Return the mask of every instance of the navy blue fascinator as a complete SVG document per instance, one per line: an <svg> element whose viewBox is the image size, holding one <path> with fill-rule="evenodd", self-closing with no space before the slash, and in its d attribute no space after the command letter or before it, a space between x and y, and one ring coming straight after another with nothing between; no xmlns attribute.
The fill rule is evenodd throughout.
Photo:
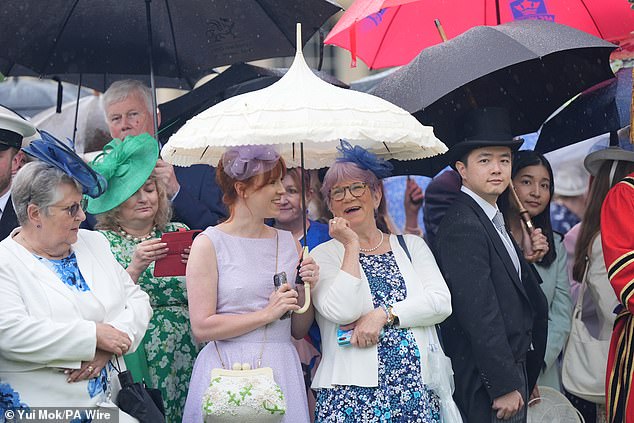
<svg viewBox="0 0 634 423"><path fill-rule="evenodd" d="M362 169L371 171L379 180L390 176L394 166L389 162L376 156L376 155L357 145L353 146L347 141L343 140L340 140L340 146L336 149L343 155L335 161L337 162L350 162L355 164Z"/></svg>
<svg viewBox="0 0 634 423"><path fill-rule="evenodd" d="M59 169L81 184L83 188L82 193L90 197L97 198L107 189L107 183L104 177L89 167L72 149L49 133L45 131L40 131L41 139L35 140L22 149L28 154Z"/></svg>

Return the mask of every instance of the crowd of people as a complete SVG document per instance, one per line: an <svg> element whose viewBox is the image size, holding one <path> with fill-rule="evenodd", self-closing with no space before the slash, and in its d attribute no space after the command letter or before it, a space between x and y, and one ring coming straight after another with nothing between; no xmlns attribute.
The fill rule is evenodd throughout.
<svg viewBox="0 0 634 423"><path fill-rule="evenodd" d="M395 227L386 210L382 180L390 175L392 164L342 140L337 161L322 175L286 166L284 158L271 146L230 147L216 166L175 167L160 159L154 132L150 92L142 83L126 80L113 83L102 98L112 141L88 164L46 132L29 143L37 128L9 111L0 111L0 352L0 388L13 407L117 407L118 372L130 370L133 380L159 390L166 422L207 422L212 371L270 368L286 407L274 409L282 422L523 422L545 387L564 393L588 422L634 422L631 382L634 248L630 220L634 199L634 152L627 142L592 152L584 161L591 178L578 223L564 234L550 214L562 204L553 170L544 154L520 149L523 140L512 137L508 112L497 107L470 111L460 124L464 138L447 152L452 168L435 178L424 193L414 180L407 180L404 201L406 223L403 231ZM604 394L592 398L575 389L585 383L561 368L574 352L572 320L583 307L582 319L592 336L606 345L605 356L593 357L604 371L591 376ZM156 276L155 266L170 252L162 234L191 229L203 231L179 253L186 275ZM308 217L301 196L324 214ZM425 232L418 227L418 214L424 208ZM135 417L120 409L120 421L135 421Z"/></svg>

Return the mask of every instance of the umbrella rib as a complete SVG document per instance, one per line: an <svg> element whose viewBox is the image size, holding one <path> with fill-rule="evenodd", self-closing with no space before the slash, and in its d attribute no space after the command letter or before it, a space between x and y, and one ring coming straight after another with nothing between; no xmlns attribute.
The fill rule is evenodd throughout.
<svg viewBox="0 0 634 423"><path fill-rule="evenodd" d="M173 22L168 0L164 0L165 8L166 6L167 16L168 20L170 29L170 34L172 39L174 52L174 56L176 67L177 67L178 77L186 79L192 88L194 85L189 77L183 77L181 70L181 67L175 38L175 34Z"/></svg>
<svg viewBox="0 0 634 423"><path fill-rule="evenodd" d="M376 63L379 53L382 49L384 42L387 37L386 36L381 39L381 40L376 51L377 51L377 53L374 57L370 66L371 69L374 69L374 64ZM397 15L400 11L400 9L404 6L400 5L395 8L397 9L396 10L392 18L388 24L386 30L385 29L384 34L388 33L393 23L396 19Z"/></svg>
<svg viewBox="0 0 634 423"><path fill-rule="evenodd" d="M284 29L281 23L276 20L274 15L272 15L262 3L261 0L255 0L255 2L261 9L269 18L275 25L289 42L291 46L295 46L295 34L287 34ZM301 49L303 46L297 46L295 47ZM303 40L304 43L309 40Z"/></svg>
<svg viewBox="0 0 634 423"><path fill-rule="evenodd" d="M592 14L588 8L585 2L585 0L580 0L580 1L588 15L592 21L599 34L601 38L605 39L605 38L600 29Z"/></svg>
<svg viewBox="0 0 634 423"><path fill-rule="evenodd" d="M75 0L73 4L70 8L66 15L60 28L54 40L55 40L53 45L45 59L42 63L41 69L42 69L41 75L47 74L46 69L48 63L50 63L51 56L52 56L58 44L62 34L63 33L70 18L79 1L80 0Z"/></svg>

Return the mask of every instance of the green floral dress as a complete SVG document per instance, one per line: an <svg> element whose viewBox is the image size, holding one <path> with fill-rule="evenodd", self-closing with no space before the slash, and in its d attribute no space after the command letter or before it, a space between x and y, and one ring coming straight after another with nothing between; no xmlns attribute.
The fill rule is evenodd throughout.
<svg viewBox="0 0 634 423"><path fill-rule="evenodd" d="M153 277L154 263L152 263L138 279L138 284L148 295L154 312L142 344L136 352L124 356L127 367L131 370L136 382L143 378L148 386L157 387L161 390L164 400L167 422L181 422L183 410L187 394L192 368L199 349L192 334L189 317L186 289L184 277ZM121 265L126 269L129 264L138 242L126 239L116 231L101 231L109 241L113 254ZM175 231L186 226L179 223L169 223L165 232ZM163 233L157 230L154 237L160 238Z"/></svg>

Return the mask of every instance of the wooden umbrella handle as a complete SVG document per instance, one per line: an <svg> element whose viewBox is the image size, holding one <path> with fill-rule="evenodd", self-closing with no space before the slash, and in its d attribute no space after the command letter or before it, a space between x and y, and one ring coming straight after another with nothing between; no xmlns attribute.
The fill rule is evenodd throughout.
<svg viewBox="0 0 634 423"><path fill-rule="evenodd" d="M529 235L533 235L532 234L535 228L530 217L529 212L525 209L516 192L512 182L510 182L509 187L510 191L518 209L521 219L524 224Z"/></svg>

